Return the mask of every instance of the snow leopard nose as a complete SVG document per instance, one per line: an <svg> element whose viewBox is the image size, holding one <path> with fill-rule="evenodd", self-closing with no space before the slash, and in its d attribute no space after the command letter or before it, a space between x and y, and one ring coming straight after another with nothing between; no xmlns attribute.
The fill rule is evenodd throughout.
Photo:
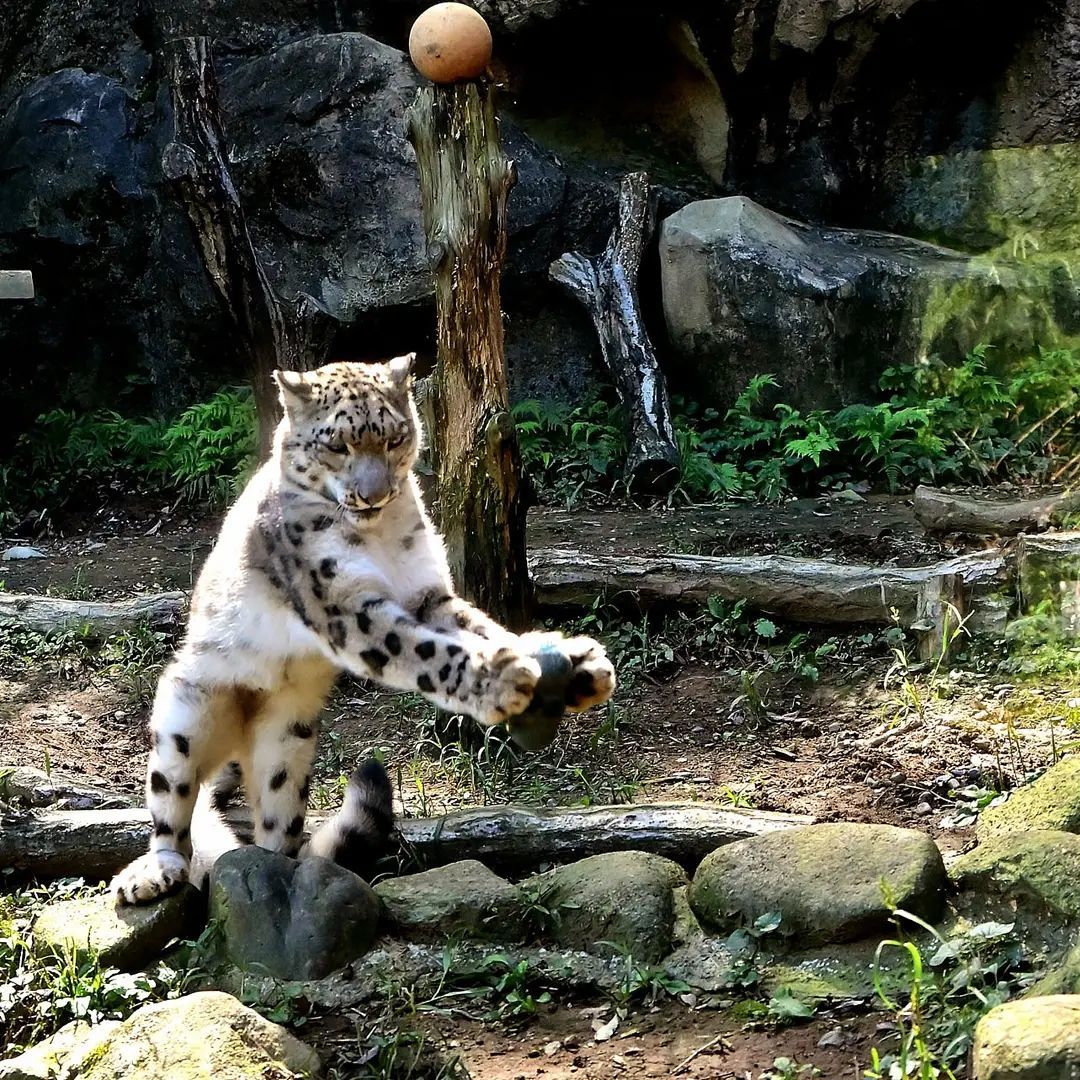
<svg viewBox="0 0 1080 1080"><path fill-rule="evenodd" d="M358 462L354 470L352 479L353 495L355 499L366 507L375 508L384 506L391 498L393 491L392 477L386 462L372 457L365 457Z"/></svg>

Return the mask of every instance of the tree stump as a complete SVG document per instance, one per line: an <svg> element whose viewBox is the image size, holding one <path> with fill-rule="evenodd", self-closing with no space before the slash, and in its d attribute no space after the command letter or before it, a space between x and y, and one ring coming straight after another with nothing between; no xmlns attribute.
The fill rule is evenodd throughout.
<svg viewBox="0 0 1080 1080"><path fill-rule="evenodd" d="M641 261L654 228L655 216L648 175L641 172L627 175L621 181L617 224L603 253L596 258L577 252L566 253L550 265L549 276L580 302L590 314L598 334L603 358L613 377L629 421L629 442L624 475L635 487L659 493L671 490L677 481L679 459L666 383L644 324L637 289Z"/></svg>
<svg viewBox="0 0 1080 1080"><path fill-rule="evenodd" d="M422 87L406 114L407 134L417 153L427 243L434 270L437 317L437 365L428 385L432 463L438 483L437 520L447 546L454 582L467 598L514 628L527 624L529 588L525 543L525 507L520 486L520 455L511 415L503 343L500 276L506 245L506 200L514 179L513 166L501 149L491 87L481 81Z"/></svg>
<svg viewBox="0 0 1080 1080"><path fill-rule="evenodd" d="M312 297L302 294L290 303L279 297L271 285L254 247L237 190L231 179L215 74L206 37L174 36L170 31L171 16L158 9L159 49L171 94L175 133L161 154L163 176L176 186L195 235L203 262L247 353L259 424L259 458L265 460L280 413L277 391L270 374L276 368L304 370L324 362L336 322Z"/></svg>

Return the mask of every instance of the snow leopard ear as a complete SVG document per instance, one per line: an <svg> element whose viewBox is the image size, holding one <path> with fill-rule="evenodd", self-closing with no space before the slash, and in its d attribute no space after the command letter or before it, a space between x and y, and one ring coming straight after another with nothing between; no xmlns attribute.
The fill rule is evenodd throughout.
<svg viewBox="0 0 1080 1080"><path fill-rule="evenodd" d="M288 407L290 403L306 402L312 398L312 388L305 378L303 373L294 371L276 370L272 372L272 376L280 391L280 399L283 406Z"/></svg>
<svg viewBox="0 0 1080 1080"><path fill-rule="evenodd" d="M416 357L416 353L412 352L392 359L387 364L392 384L399 388L406 387L409 383Z"/></svg>

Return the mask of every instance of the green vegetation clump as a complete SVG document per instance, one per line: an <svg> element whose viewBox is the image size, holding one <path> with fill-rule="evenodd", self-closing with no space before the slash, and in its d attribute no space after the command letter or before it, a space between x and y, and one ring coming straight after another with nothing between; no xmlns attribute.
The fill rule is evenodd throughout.
<svg viewBox="0 0 1080 1080"><path fill-rule="evenodd" d="M125 417L109 409L81 415L63 408L40 415L34 428L19 439L8 462L0 467L0 525L31 511L52 511L100 493L102 489L122 485L127 492L146 492L189 501L223 504L237 492L249 469L256 446L256 416L250 390L233 387L220 390L208 401L191 405L172 421Z"/></svg>
<svg viewBox="0 0 1080 1080"><path fill-rule="evenodd" d="M681 470L674 497L692 501L744 495L768 500L861 482L896 490L920 483L986 484L1011 479L1047 482L1066 477L1078 442L1077 414L1080 409L1080 355L1069 350L1043 350L1007 371L991 370L991 346L980 345L955 367L933 359L921 365L889 367L880 378L885 401L804 413L784 403L767 405L767 396L782 389L771 374L755 375L725 414L675 398L675 422ZM587 494L609 495L618 488L618 468L625 450L624 428L618 408L596 401L570 410L529 400L514 407L524 464L543 501L570 504Z"/></svg>

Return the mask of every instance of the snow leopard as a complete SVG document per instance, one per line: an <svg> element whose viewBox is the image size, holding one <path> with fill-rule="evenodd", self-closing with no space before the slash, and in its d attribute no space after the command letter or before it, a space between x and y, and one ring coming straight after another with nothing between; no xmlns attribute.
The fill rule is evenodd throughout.
<svg viewBox="0 0 1080 1080"><path fill-rule="evenodd" d="M197 799L209 806L215 776L237 761L253 816L255 844L293 857L320 856L354 863L374 851L390 829L390 783L375 762L357 771L340 812L303 841L319 714L337 676L342 671L403 691L417 691L443 710L470 715L486 727L503 724L529 707L541 674L536 651L554 643L572 663L566 694L568 710L581 711L609 699L615 687L615 671L602 646L592 639L540 632L514 634L455 593L444 545L426 510L414 469L423 437L412 388L415 353L378 363L335 362L307 372L275 371L283 413L269 455L229 511L193 590L186 632L157 686L151 713L146 798L152 821L151 849L115 876L112 887L119 904L146 903L178 889L191 875L193 814Z"/></svg>

